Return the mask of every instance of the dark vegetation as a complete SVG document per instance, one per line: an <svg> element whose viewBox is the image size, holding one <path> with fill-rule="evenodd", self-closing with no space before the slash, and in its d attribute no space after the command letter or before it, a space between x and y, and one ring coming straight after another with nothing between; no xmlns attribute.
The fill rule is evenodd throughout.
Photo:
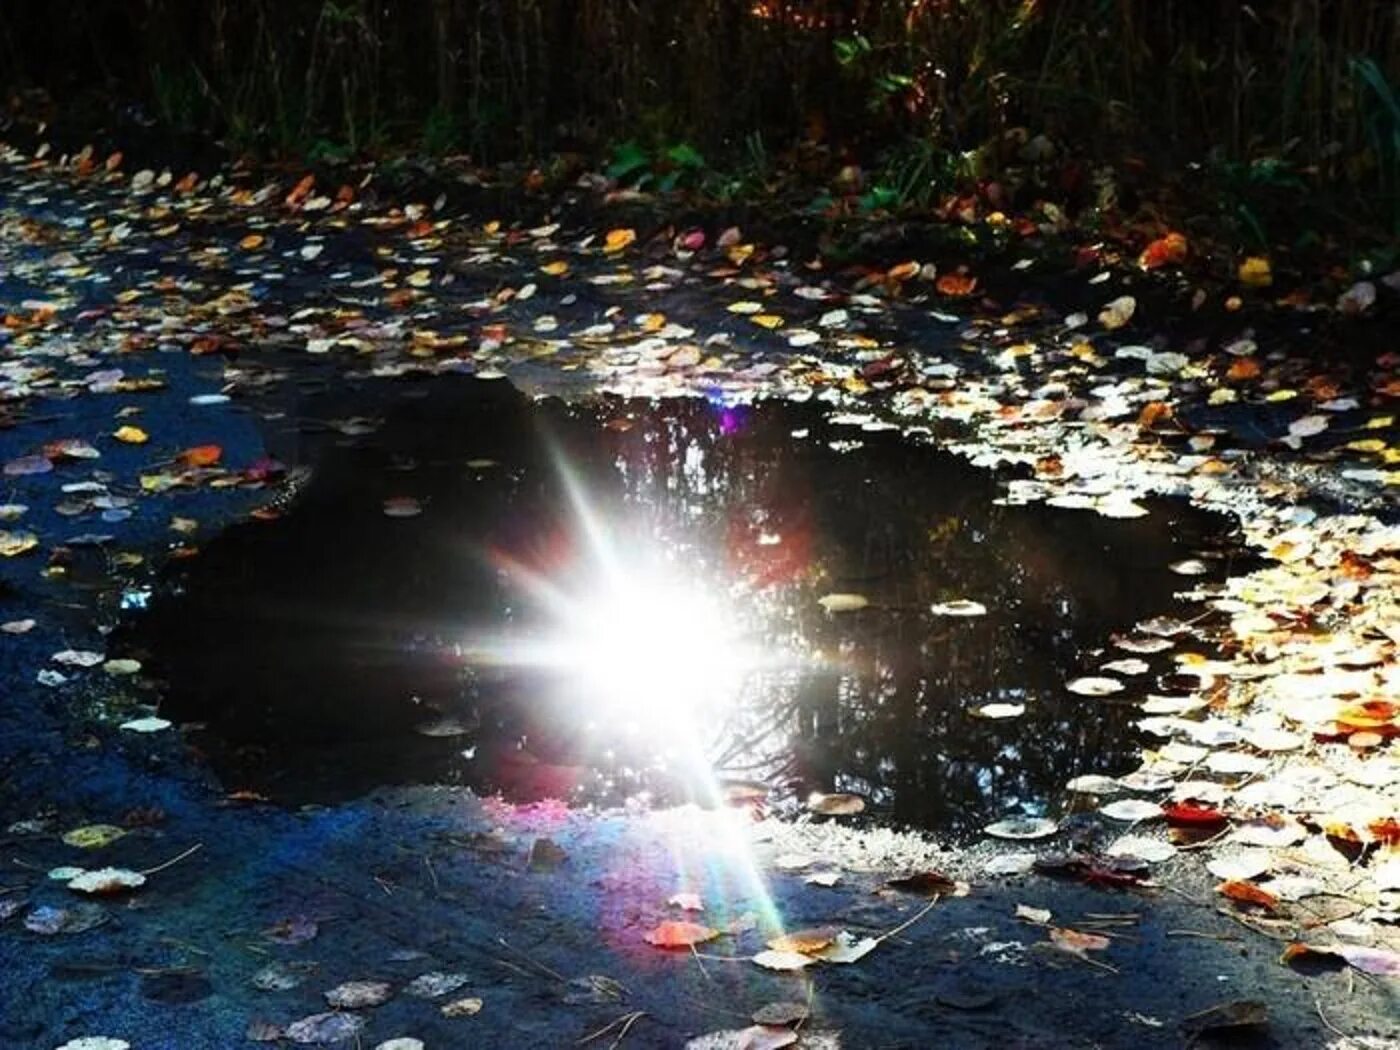
<svg viewBox="0 0 1400 1050"><path fill-rule="evenodd" d="M826 184L844 171L865 210L928 206L974 184L1000 179L1024 196L1082 207L1119 193L1133 198L1146 170L1154 198L1175 171L1177 195L1208 190L1241 239L1258 244L1359 222L1400 230L1400 6L1381 0L1283 0L1255 4L1160 0L507 0L128 0L12 0L0 25L0 65L13 85L12 105L37 105L220 135L235 149L321 160L391 153L468 154L477 162L532 159L548 174L573 174L578 164L611 157L611 173L624 187L695 189L730 198L761 194L788 176Z"/></svg>

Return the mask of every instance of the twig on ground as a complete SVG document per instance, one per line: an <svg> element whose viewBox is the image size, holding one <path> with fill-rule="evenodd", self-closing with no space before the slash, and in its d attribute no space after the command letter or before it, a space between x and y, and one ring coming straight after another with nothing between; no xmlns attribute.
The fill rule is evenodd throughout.
<svg viewBox="0 0 1400 1050"><path fill-rule="evenodd" d="M577 1041L575 1045L582 1046L597 1039L601 1038L620 1026L621 1030L611 1044L610 1048L617 1047L633 1025L647 1013L639 1010L623 1015L601 1028L585 1036Z"/></svg>
<svg viewBox="0 0 1400 1050"><path fill-rule="evenodd" d="M196 844L178 855L163 863L152 868L141 871L140 874L148 876L164 871L186 859L203 848L203 843L196 843Z"/></svg>

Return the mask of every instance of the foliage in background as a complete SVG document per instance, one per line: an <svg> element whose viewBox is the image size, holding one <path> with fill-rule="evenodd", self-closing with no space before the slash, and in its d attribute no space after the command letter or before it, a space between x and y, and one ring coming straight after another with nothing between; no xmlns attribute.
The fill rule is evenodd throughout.
<svg viewBox="0 0 1400 1050"><path fill-rule="evenodd" d="M621 141L614 161L634 183L699 182L701 153L750 170L754 142L783 148L800 139L821 142L837 156L882 157L872 193L918 202L970 173L990 177L1006 164L1065 156L1171 164L1196 160L1233 175L1238 220L1265 233L1267 206L1251 197L1285 188L1276 175L1356 190L1359 208L1400 218L1400 5L1390 0L1280 0L1259 4L1203 4L1195 0L764 0L250 0L9 0L0 19L0 62L18 86L43 87L59 100L119 98L169 126L217 130L236 144L273 151L338 155L396 146L469 153L486 161L568 150L593 153Z"/></svg>

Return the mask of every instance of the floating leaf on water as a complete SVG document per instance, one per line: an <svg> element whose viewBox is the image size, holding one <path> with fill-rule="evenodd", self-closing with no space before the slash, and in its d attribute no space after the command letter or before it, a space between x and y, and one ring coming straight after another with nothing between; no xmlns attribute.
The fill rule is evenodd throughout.
<svg viewBox="0 0 1400 1050"><path fill-rule="evenodd" d="M366 1023L364 1017L351 1013L335 1013L327 1012L307 1016L287 1026L285 1036L293 1042L300 1044L334 1044L352 1039L362 1031Z"/></svg>
<svg viewBox="0 0 1400 1050"><path fill-rule="evenodd" d="M114 868L109 867L85 872L71 879L67 884L70 890L94 896L111 896L139 888L145 884L147 878L140 873L126 869Z"/></svg>
<svg viewBox="0 0 1400 1050"><path fill-rule="evenodd" d="M635 242L637 236L634 230L630 228L616 228L607 232L604 242L604 251L610 254L620 252Z"/></svg>
<svg viewBox="0 0 1400 1050"><path fill-rule="evenodd" d="M813 793L808 799L806 804L809 811L822 815L835 816L847 816L861 814L866 808L865 800L857 795L846 793L835 793L831 794Z"/></svg>
<svg viewBox="0 0 1400 1050"><path fill-rule="evenodd" d="M483 1000L477 997L465 997L443 1005L440 1009L441 1015L446 1018L461 1018L474 1016L479 1013L483 1005Z"/></svg>
<svg viewBox="0 0 1400 1050"><path fill-rule="evenodd" d="M765 1005L751 1013L751 1019L755 1024L771 1026L780 1026L791 1025L805 1020L811 1015L808 1006L804 1003L789 1001L777 1001Z"/></svg>
<svg viewBox="0 0 1400 1050"><path fill-rule="evenodd" d="M28 552L36 548L40 542L38 536L33 533L25 532L0 531L0 556L7 557L14 557Z"/></svg>
<svg viewBox="0 0 1400 1050"><path fill-rule="evenodd" d="M145 444L149 439L147 432L137 427L128 425L119 428L111 435L118 441L130 444Z"/></svg>
<svg viewBox="0 0 1400 1050"><path fill-rule="evenodd" d="M250 978L250 982L254 987L264 991L287 991L299 986L305 981L305 976L280 962L273 962L256 971Z"/></svg>
<svg viewBox="0 0 1400 1050"><path fill-rule="evenodd" d="M1250 846L1277 848L1295 845L1307 838L1307 830L1297 821L1279 814L1270 814L1238 824L1232 831L1228 840Z"/></svg>
<svg viewBox="0 0 1400 1050"><path fill-rule="evenodd" d="M135 674L141 670L142 664L137 660L125 658L119 658L106 661L103 665L103 670L109 674L120 676L127 676Z"/></svg>
<svg viewBox="0 0 1400 1050"><path fill-rule="evenodd" d="M1065 685L1069 691L1081 695L1098 697L1112 695L1122 692L1126 686L1118 679L1102 676L1084 676L1072 680Z"/></svg>
<svg viewBox="0 0 1400 1050"><path fill-rule="evenodd" d="M719 936L719 932L713 928L697 923L682 921L667 921L646 932L644 939L652 945L666 949L685 948L712 940Z"/></svg>
<svg viewBox="0 0 1400 1050"><path fill-rule="evenodd" d="M1121 786L1115 778L1099 775L1090 774L1072 778L1065 787L1071 792L1083 794L1112 794L1121 791Z"/></svg>
<svg viewBox="0 0 1400 1050"><path fill-rule="evenodd" d="M115 1038L96 1036L88 1036L74 1039L67 1042L56 1048L56 1050L130 1050L130 1045L127 1041Z"/></svg>
<svg viewBox="0 0 1400 1050"><path fill-rule="evenodd" d="M1124 637L1114 637L1113 643L1116 647L1125 651L1137 654L1154 654L1173 648L1174 643L1168 639L1161 637L1140 638Z"/></svg>
<svg viewBox="0 0 1400 1050"><path fill-rule="evenodd" d="M387 517L396 518L408 518L415 517L421 514L423 509L420 501L415 498L406 496L399 496L386 499L383 504L383 512Z"/></svg>
<svg viewBox="0 0 1400 1050"><path fill-rule="evenodd" d="M829 888L835 886L841 879L841 873L836 871L828 871L826 872L818 872L810 874L804 877L803 882L809 884Z"/></svg>
<svg viewBox="0 0 1400 1050"><path fill-rule="evenodd" d="M1125 327L1132 319L1138 306L1135 297L1125 295L1112 300L1099 312L1098 319L1101 325L1110 330L1115 330Z"/></svg>
<svg viewBox="0 0 1400 1050"><path fill-rule="evenodd" d="M866 937L856 940L843 930L834 943L816 954L821 961L837 964L851 964L859 961L880 945L880 938Z"/></svg>
<svg viewBox="0 0 1400 1050"><path fill-rule="evenodd" d="M782 952L769 949L769 951L760 952L753 956L753 962L767 970L799 970L816 962L811 955L802 955L802 952Z"/></svg>
<svg viewBox="0 0 1400 1050"><path fill-rule="evenodd" d="M154 733L170 728L173 723L163 718L152 716L145 717L125 722L120 725L121 730L142 733Z"/></svg>
<svg viewBox="0 0 1400 1050"><path fill-rule="evenodd" d="M406 996L428 999L440 997L464 987L470 980L467 974L431 971L415 978L406 985L403 991Z"/></svg>
<svg viewBox="0 0 1400 1050"><path fill-rule="evenodd" d="M279 921L263 931L263 937L272 942L287 945L304 943L315 938L320 930L317 921L304 916L294 916Z"/></svg>
<svg viewBox="0 0 1400 1050"><path fill-rule="evenodd" d="M1099 812L1103 815L1117 821L1134 822L1157 819L1163 816L1163 808L1155 803L1139 799L1123 799L1100 807Z"/></svg>
<svg viewBox="0 0 1400 1050"><path fill-rule="evenodd" d="M1135 676L1145 674L1150 669L1150 665L1145 661L1137 658L1124 658L1103 664L1101 670L1115 674L1127 676Z"/></svg>
<svg viewBox="0 0 1400 1050"><path fill-rule="evenodd" d="M62 836L62 841L69 846L85 849L97 849L111 844L127 834L126 829L114 825L104 824L95 824L78 827L67 832Z"/></svg>
<svg viewBox="0 0 1400 1050"><path fill-rule="evenodd" d="M378 1006L388 1001L392 994L392 985L387 982L370 980L358 980L343 983L323 993L328 1005L336 1009L358 1009Z"/></svg>
<svg viewBox="0 0 1400 1050"><path fill-rule="evenodd" d="M3 469L5 476L23 476L47 473L53 471L53 464L46 456L24 456L6 462Z"/></svg>
<svg viewBox="0 0 1400 1050"><path fill-rule="evenodd" d="M396 1037L377 1044L374 1050L425 1050L425 1045L421 1040L410 1037Z"/></svg>
<svg viewBox="0 0 1400 1050"><path fill-rule="evenodd" d="M1048 933L1050 943L1056 948L1069 954L1086 959L1088 951L1101 951L1107 949L1111 943L1108 938L1098 934L1082 932L1068 928L1050 927Z"/></svg>
<svg viewBox="0 0 1400 1050"><path fill-rule="evenodd" d="M22 619L6 622L0 625L0 631L8 634L17 635L27 633L33 629L37 622L33 619Z"/></svg>
<svg viewBox="0 0 1400 1050"><path fill-rule="evenodd" d="M862 595L850 593L833 593L824 596L817 601L826 612L834 614L857 611L866 608L869 604L868 599Z"/></svg>
<svg viewBox="0 0 1400 1050"><path fill-rule="evenodd" d="M1037 817L1012 817L994 823L985 827L984 832L992 837L1011 840L1031 840L1047 838L1057 833L1059 828L1056 822L1047 818Z"/></svg>
<svg viewBox="0 0 1400 1050"><path fill-rule="evenodd" d="M1188 799L1163 807L1163 814L1169 824L1186 827L1203 828L1217 828L1223 826L1228 820L1227 815L1215 808L1193 799Z"/></svg>
<svg viewBox="0 0 1400 1050"><path fill-rule="evenodd" d="M976 617L985 615L988 611L986 606L979 602L967 599L958 599L936 603L931 606L932 615L946 617Z"/></svg>
<svg viewBox="0 0 1400 1050"><path fill-rule="evenodd" d="M970 709L970 714L980 718L991 720L1005 720L1017 718L1024 714L1026 710L1026 705L1017 703L989 703Z"/></svg>
<svg viewBox="0 0 1400 1050"><path fill-rule="evenodd" d="M841 930L836 927L814 927L789 932L767 941L767 947L775 951L788 952L800 952L806 954L814 954L833 944Z"/></svg>
<svg viewBox="0 0 1400 1050"><path fill-rule="evenodd" d="M683 891L672 895L667 901L668 905L681 908L682 910L699 912L705 910L703 902L698 893Z"/></svg>

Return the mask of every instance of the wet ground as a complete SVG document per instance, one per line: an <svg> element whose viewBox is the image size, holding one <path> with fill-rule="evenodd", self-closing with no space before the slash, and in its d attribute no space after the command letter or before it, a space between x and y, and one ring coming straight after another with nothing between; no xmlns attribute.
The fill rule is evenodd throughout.
<svg viewBox="0 0 1400 1050"><path fill-rule="evenodd" d="M725 250L692 263L655 251L631 273L584 231L506 230L400 214L281 211L277 193L139 194L11 164L3 179L7 521L0 668L8 684L0 727L0 1039L37 1050L100 1034L151 1050L299 1043L364 1047L411 1035L430 1046L681 1046L784 999L810 1010L799 1045L861 1047L1173 1047L1195 1043L1199 1011L1241 999L1263 1003L1267 1022L1213 1027L1208 1045L1379 1047L1394 1045L1394 988L1383 953L1357 968L1283 966L1284 946L1321 935L1386 950L1389 915L1375 840L1350 853L1275 849L1259 884L1280 896L1269 909L1224 902L1211 841L1149 831L1176 779L1222 800L1242 833L1322 842L1323 807L1295 784L1387 792L1385 710L1366 709L1376 731L1321 745L1267 723L1231 723L1236 691L1285 661L1251 648L1246 629L1297 628L1275 644L1291 653L1358 627L1370 649L1336 651L1379 694L1391 657L1378 622L1393 543L1369 518L1319 519L1319 508L1384 503L1386 427L1371 424L1377 394L1318 384L1302 426L1288 359L1249 412L1206 401L1205 364L1178 365L1156 335L1060 336L1059 313L1137 287L1138 275L1082 280L1063 311L1027 276L1027 306L889 301L770 255ZM559 465L568 464L629 565L692 584L733 635L791 655L691 729L658 703L592 717L551 662L502 658L555 635L558 606L519 598L531 581L561 579L608 653L675 654L675 634L623 602L614 633L592 603L598 546L584 541ZM605 805L639 787L667 802L697 789L655 767L668 749L714 758L728 778L763 779L762 803L785 819L730 818L724 809ZM753 960L777 934L812 927L880 941L861 959L773 972ZM933 829L945 843L1012 813L1059 816L1052 840L951 849L891 826ZM85 897L61 868L141 872L146 882L126 895ZM869 808L854 820L800 815L808 791L857 792ZM663 922L691 919L715 933L695 954L655 946ZM1132 425L1145 404L1175 397L1198 431ZM1256 474L1253 456L1286 435L1320 453ZM1126 818L1064 781L1112 774ZM464 785L596 802L595 809L482 797ZM383 1005L354 1005L345 981L386 981ZM598 755L597 735L624 742L628 720L646 724L632 750ZM598 390L660 390L693 400L601 400ZM1324 752L1356 762L1342 783L1308 764ZM1114 680L1109 697L1065 690L1076 675ZM590 693L604 706L619 689L612 660ZM1157 714L1145 738L1129 700ZM1274 575L1244 577L1264 548ZM1302 614L1295 595L1337 594ZM1346 888L1298 885L1325 870ZM1279 565L1332 575L1278 579Z"/></svg>

